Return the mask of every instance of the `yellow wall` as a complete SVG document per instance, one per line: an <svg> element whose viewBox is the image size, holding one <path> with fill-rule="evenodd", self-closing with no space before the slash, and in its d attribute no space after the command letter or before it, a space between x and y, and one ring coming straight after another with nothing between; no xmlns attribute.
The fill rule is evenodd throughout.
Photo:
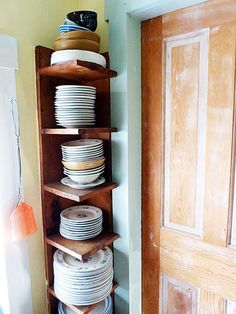
<svg viewBox="0 0 236 314"><path fill-rule="evenodd" d="M36 1L30 0L1 0L0 9L0 33L14 36L18 40L19 56L19 70L17 73L17 94L19 107L21 127L21 136L23 176L25 200L34 207L38 228L38 232L30 238L28 242L29 250L29 258L32 284L33 310L33 314L45 314L46 310L44 266L42 232L42 225L40 201L39 172L39 163L36 98L35 81L35 72L34 47L39 44L45 46L52 47L53 41L58 35L58 25L62 23L66 13L74 10L83 9L90 9L98 12L98 18L99 26L97 32L102 35L101 48L102 52L108 50L108 25L103 21L104 9L104 0L40 0Z"/></svg>
<svg viewBox="0 0 236 314"><path fill-rule="evenodd" d="M78 9L78 0L40 0L36 1L30 0L1 0L0 9L0 33L11 35L17 38L19 51L19 70L17 73L17 94L19 107L21 127L21 136L24 188L25 200L34 207L38 228L38 233L29 238L29 258L32 284L33 310L33 314L45 314L46 310L44 266L42 235L42 226L40 202L39 173L38 143L37 122L35 75L34 46L39 44L47 46L52 46L54 40L58 34L57 26L62 22L66 13L70 11Z"/></svg>
<svg viewBox="0 0 236 314"><path fill-rule="evenodd" d="M96 31L96 32L100 34L101 38L100 52L105 52L109 50L108 47L109 47L108 42L108 23L104 21L104 0L78 0L79 2L79 9L82 10L89 10L96 11L98 14L98 27Z"/></svg>

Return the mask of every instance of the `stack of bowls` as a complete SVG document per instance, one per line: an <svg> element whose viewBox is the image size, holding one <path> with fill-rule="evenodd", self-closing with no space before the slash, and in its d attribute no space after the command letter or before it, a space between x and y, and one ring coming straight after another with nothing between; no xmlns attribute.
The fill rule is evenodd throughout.
<svg viewBox="0 0 236 314"><path fill-rule="evenodd" d="M73 31L64 32L59 35L54 43L54 49L55 51L71 49L79 50L83 50L95 52L99 52L100 42L100 36L97 34L89 31L81 30L76 29L76 26L64 26L63 30L64 29L69 29L72 27L74 28ZM61 28L59 29L62 29L62 25Z"/></svg>
<svg viewBox="0 0 236 314"><path fill-rule="evenodd" d="M111 296L109 296L99 304L90 312L88 313L93 314L111 314L113 313L112 306L113 308L112 300ZM67 306L61 302L59 302L58 305L58 314L74 314L76 313Z"/></svg>
<svg viewBox="0 0 236 314"><path fill-rule="evenodd" d="M72 182L74 182L80 185L85 185L90 184L97 180L104 171L105 167L104 162L105 161L104 154L103 145L103 141L99 139L82 139L80 140L76 140L64 143L61 145L62 153L62 162L64 166L64 174L66 174Z"/></svg>
<svg viewBox="0 0 236 314"><path fill-rule="evenodd" d="M70 12L64 22L64 24L59 26L60 34L56 40L54 44L54 48L55 52L51 55L51 65L58 63L62 63L67 61L71 61L75 60L84 61L97 64L103 67L106 67L106 60L103 56L99 54L100 40L100 36L94 32L97 27L97 13L92 11L77 11L73 12Z"/></svg>
<svg viewBox="0 0 236 314"><path fill-rule="evenodd" d="M105 247L87 258L85 262L64 252L59 250L55 250L53 263L54 275L54 288L56 296L64 303L79 305L91 305L100 302L106 298L111 292L113 284L113 255L111 250L109 247Z"/></svg>

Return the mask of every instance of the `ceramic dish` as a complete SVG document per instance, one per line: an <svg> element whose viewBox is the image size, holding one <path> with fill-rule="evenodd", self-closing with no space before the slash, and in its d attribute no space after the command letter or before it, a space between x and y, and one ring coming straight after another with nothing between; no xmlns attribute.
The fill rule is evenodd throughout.
<svg viewBox="0 0 236 314"><path fill-rule="evenodd" d="M64 161L62 160L64 167L70 170L85 170L95 168L100 166L105 163L105 158L101 158L101 159L86 161L82 162Z"/></svg>
<svg viewBox="0 0 236 314"><path fill-rule="evenodd" d="M105 183L105 178L101 176L99 176L98 179L91 183L87 184L80 184L76 183L69 178L67 177L63 177L65 178L61 179L61 183L74 189L82 189L80 190L87 189L91 189L96 187Z"/></svg>
<svg viewBox="0 0 236 314"><path fill-rule="evenodd" d="M72 61L76 60L89 62L94 63L101 66L105 68L106 66L106 61L105 57L100 54L91 51L81 50L60 50L62 51L57 51L52 53L51 58L51 65L58 63L63 63L68 61Z"/></svg>
<svg viewBox="0 0 236 314"><path fill-rule="evenodd" d="M80 30L76 31L70 32L60 34L57 38L56 40L65 39L87 39L95 42L99 44L101 39L99 35L97 33Z"/></svg>

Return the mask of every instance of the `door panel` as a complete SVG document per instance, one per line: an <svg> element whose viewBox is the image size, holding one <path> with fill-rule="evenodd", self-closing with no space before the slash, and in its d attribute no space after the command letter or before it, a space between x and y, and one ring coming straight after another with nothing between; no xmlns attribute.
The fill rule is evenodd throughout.
<svg viewBox="0 0 236 314"><path fill-rule="evenodd" d="M236 15L236 1L222 0L215 0L142 22L142 134L143 138L142 165L142 207L143 313L184 314L222 314L236 313L236 229L235 224L236 220L235 181L235 88Z"/></svg>
<svg viewBox="0 0 236 314"><path fill-rule="evenodd" d="M165 129L164 133L165 141L165 169L164 180L165 184L164 189L164 226L192 233L201 236L202 228L202 219L204 188L205 139L206 135L207 95L207 83L208 37L208 29L169 38L164 40L165 58L166 58L164 67L165 75L165 108Z"/></svg>

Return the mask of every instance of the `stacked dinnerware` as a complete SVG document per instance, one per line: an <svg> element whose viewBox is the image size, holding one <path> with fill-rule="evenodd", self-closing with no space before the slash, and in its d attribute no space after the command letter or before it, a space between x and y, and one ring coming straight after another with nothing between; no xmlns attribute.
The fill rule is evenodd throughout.
<svg viewBox="0 0 236 314"><path fill-rule="evenodd" d="M55 109L55 118L58 126L62 126L68 128L78 127L83 126L91 126L95 125L95 111L96 87L87 86L79 85L62 85L56 87L55 102L54 101Z"/></svg>
<svg viewBox="0 0 236 314"><path fill-rule="evenodd" d="M80 185L85 185L90 184L97 180L104 171L105 167L104 162L104 158L103 141L99 139L83 139L79 140L76 140L64 143L61 145L62 153L62 162L64 165L64 173L68 176L71 181ZM91 169L91 164L97 166ZM79 170L74 170L75 168ZM80 168L80 164L82 167ZM81 170L79 169L84 168Z"/></svg>
<svg viewBox="0 0 236 314"><path fill-rule="evenodd" d="M96 308L91 311L90 314L112 314L113 310L112 309L112 300L111 296L108 296L108 297L96 306ZM75 312L69 308L69 307L64 304L60 302L58 304L58 314L75 314Z"/></svg>
<svg viewBox="0 0 236 314"><path fill-rule="evenodd" d="M59 26L59 29L60 33L64 33L69 32L81 30L84 31L89 31L89 29L88 28L77 25L76 24L75 22L72 26L72 24L63 24Z"/></svg>
<svg viewBox="0 0 236 314"><path fill-rule="evenodd" d="M110 293L112 289L113 275L113 257L111 249L108 246L103 249L98 251L92 255L84 262L62 251L58 250L55 251L53 264L54 272L54 289L57 296L62 302L77 305L88 305L97 303L105 299Z"/></svg>
<svg viewBox="0 0 236 314"><path fill-rule="evenodd" d="M58 63L62 63L68 61L76 61L74 60L84 61L96 64L106 68L106 59L102 55L98 53L100 46L100 36L94 32L97 27L97 16L96 12L90 11L73 11L75 12L70 12L64 22L64 24L59 26L60 34L56 39L54 43L54 48L55 52L51 56L51 65Z"/></svg>
<svg viewBox="0 0 236 314"><path fill-rule="evenodd" d="M73 240L86 240L95 237L101 233L102 229L103 217L101 209L94 206L84 205L74 206L63 210L60 215L61 220L60 227L60 234L64 237Z"/></svg>
<svg viewBox="0 0 236 314"><path fill-rule="evenodd" d="M97 34L89 31L77 30L73 30L75 31L64 32L59 35L54 43L54 50L56 51L61 50L72 49L83 50L92 51L97 53L99 51L100 43L100 36ZM65 28L73 27L75 26L65 26Z"/></svg>

